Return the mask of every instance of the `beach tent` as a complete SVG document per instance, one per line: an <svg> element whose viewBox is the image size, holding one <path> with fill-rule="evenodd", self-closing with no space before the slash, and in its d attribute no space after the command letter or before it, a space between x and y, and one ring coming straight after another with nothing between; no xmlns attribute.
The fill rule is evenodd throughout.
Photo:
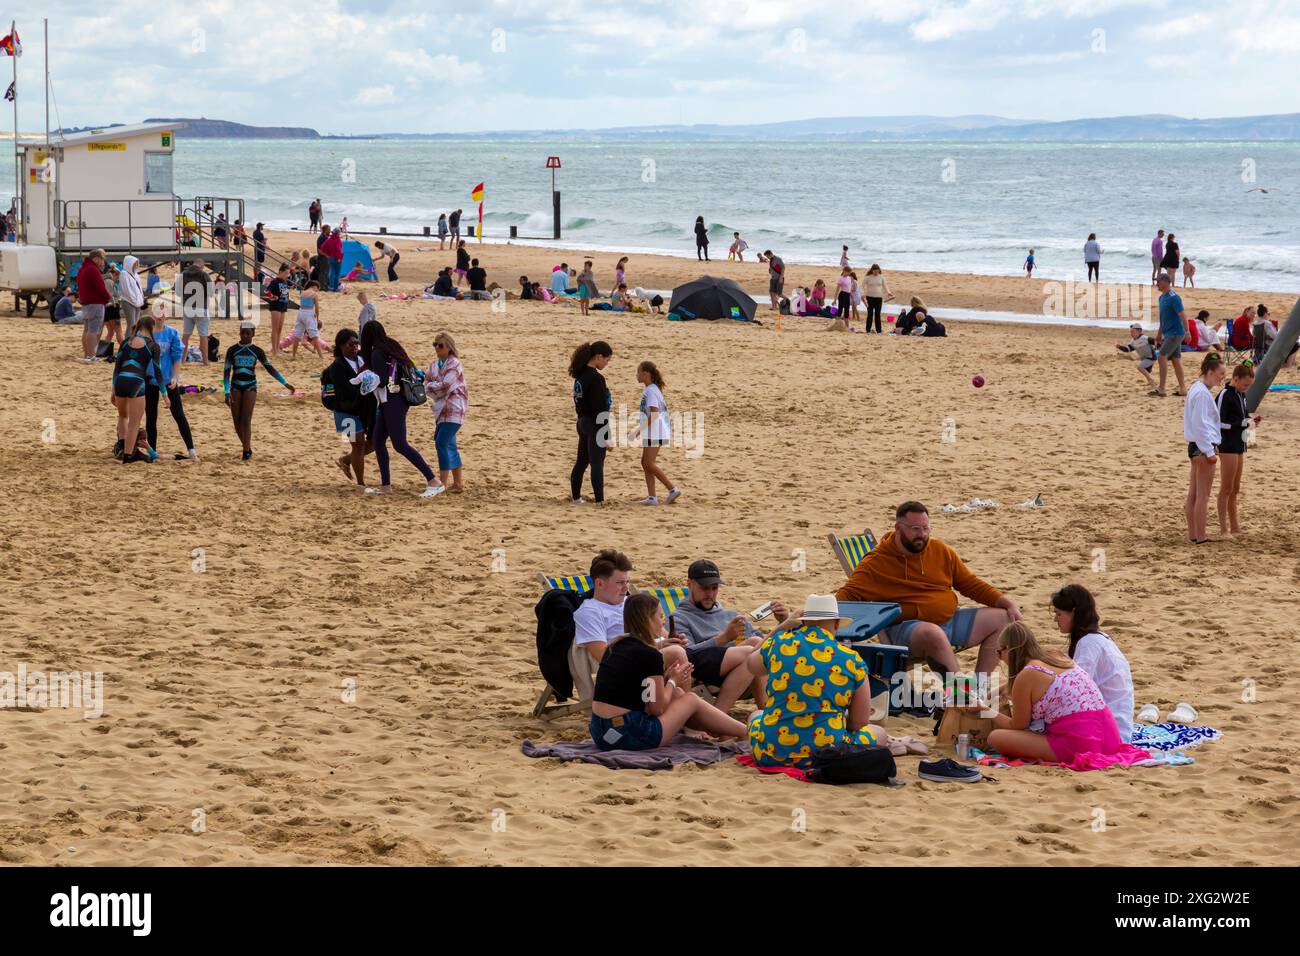
<svg viewBox="0 0 1300 956"><path fill-rule="evenodd" d="M673 289L669 312L674 313L684 319L697 318L714 320L725 318L732 318L753 323L757 302L733 280L708 276L704 276Z"/></svg>
<svg viewBox="0 0 1300 956"><path fill-rule="evenodd" d="M343 256L340 268L340 277L346 281L378 281L369 249L364 243L354 240L347 240L342 243Z"/></svg>

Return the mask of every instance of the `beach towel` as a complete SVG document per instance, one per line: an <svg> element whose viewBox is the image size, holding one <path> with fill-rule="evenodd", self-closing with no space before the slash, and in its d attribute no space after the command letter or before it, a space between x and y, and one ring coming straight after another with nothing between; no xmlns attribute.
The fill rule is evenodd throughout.
<svg viewBox="0 0 1300 956"><path fill-rule="evenodd" d="M654 750L642 751L614 750L600 751L590 739L579 742L564 741L551 744L536 744L528 740L523 741L521 748L526 757L552 757L565 761L576 761L596 764L613 769L667 770L685 762L706 765L717 763L728 757L742 753L748 745L740 742L720 743L697 740L680 734Z"/></svg>
<svg viewBox="0 0 1300 956"><path fill-rule="evenodd" d="M1136 724L1131 742L1136 747L1149 751L1169 752L1198 746L1204 742L1220 740L1223 735L1221 731L1207 726L1192 726L1173 723Z"/></svg>
<svg viewBox="0 0 1300 956"><path fill-rule="evenodd" d="M1294 384L1275 384L1269 386L1268 391L1273 392L1300 392L1300 385Z"/></svg>
<svg viewBox="0 0 1300 956"><path fill-rule="evenodd" d="M786 775L800 781L809 782L809 776L807 771L794 767L775 766L769 767L758 766L753 755L746 753L737 755L736 760L743 765L756 770L761 773Z"/></svg>
<svg viewBox="0 0 1300 956"><path fill-rule="evenodd" d="M1054 762L1041 761L1033 759L1013 758L1005 757L995 752L985 752L972 749L971 754L981 765L1003 768L1015 768L1034 765L1054 767L1061 767L1066 765ZM1180 766L1194 764L1196 759L1181 753L1159 753L1128 765L1136 767L1171 766Z"/></svg>

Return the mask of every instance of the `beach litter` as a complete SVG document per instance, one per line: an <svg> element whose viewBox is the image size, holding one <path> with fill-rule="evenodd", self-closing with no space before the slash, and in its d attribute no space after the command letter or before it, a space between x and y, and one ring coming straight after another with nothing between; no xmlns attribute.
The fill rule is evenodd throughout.
<svg viewBox="0 0 1300 956"><path fill-rule="evenodd" d="M1041 494L1037 494L1032 498L1020 503L1017 507L1024 509L1033 509L1046 507Z"/></svg>
<svg viewBox="0 0 1300 956"><path fill-rule="evenodd" d="M996 500L989 499L974 498L963 504L955 506L946 502L939 511L943 514L964 514L996 509L997 505Z"/></svg>

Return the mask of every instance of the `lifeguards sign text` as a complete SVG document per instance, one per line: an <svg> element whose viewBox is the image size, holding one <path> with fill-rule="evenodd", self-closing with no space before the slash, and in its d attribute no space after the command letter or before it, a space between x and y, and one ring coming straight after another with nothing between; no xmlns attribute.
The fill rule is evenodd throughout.
<svg viewBox="0 0 1300 956"><path fill-rule="evenodd" d="M127 147L125 143L121 142L105 142L93 143L86 144L89 151L126 151Z"/></svg>

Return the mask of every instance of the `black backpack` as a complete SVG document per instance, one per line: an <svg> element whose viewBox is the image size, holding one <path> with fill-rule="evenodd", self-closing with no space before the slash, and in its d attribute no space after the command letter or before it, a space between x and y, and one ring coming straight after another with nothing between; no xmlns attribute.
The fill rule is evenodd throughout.
<svg viewBox="0 0 1300 956"><path fill-rule="evenodd" d="M329 410L335 410L336 406L337 398L335 386L333 379L330 373L334 366L330 365L325 368L320 374L321 390L320 394L322 405Z"/></svg>
<svg viewBox="0 0 1300 956"><path fill-rule="evenodd" d="M814 750L811 756L812 769L808 774L810 781L828 784L885 783L897 774L894 758L887 747L876 745L866 745L850 742L842 742Z"/></svg>
<svg viewBox="0 0 1300 956"><path fill-rule="evenodd" d="M208 361L214 363L219 361L219 351L220 339L214 334L209 336L208 345Z"/></svg>
<svg viewBox="0 0 1300 956"><path fill-rule="evenodd" d="M100 359L112 359L114 356L114 343L112 339L98 342L96 348L96 357Z"/></svg>

